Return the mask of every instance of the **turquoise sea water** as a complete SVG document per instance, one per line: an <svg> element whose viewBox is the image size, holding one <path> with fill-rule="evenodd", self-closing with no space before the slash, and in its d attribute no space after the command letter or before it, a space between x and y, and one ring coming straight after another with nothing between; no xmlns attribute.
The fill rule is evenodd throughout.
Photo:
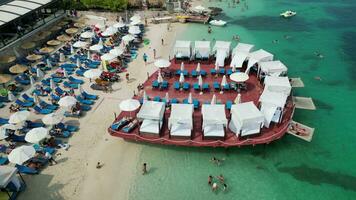
<svg viewBox="0 0 356 200"><path fill-rule="evenodd" d="M314 111L297 110L293 119L316 128L313 141L308 143L288 135L282 139L271 144L264 150L263 146L225 149L203 148L185 148L143 144L143 148L137 168L137 176L130 188L130 199L140 200L153 199L157 200L176 199L356 199L356 129L355 125L356 95L356 0L297 0L293 1L283 0L243 0L236 8L228 8L228 1L210 2L211 5L224 8L224 13L220 18L229 22L227 27L213 27L213 34L207 34L207 25L190 24L185 34L179 35L181 39L197 40L204 39L231 40L233 35L238 34L243 42L255 44L257 48L262 48L271 52L288 66L290 77L301 77L307 87L295 89L296 95L313 97L318 110ZM207 183L208 175L218 175L224 174L229 191L213 193ZM296 17L287 20L279 18L279 13L290 8L298 12ZM217 167L208 161L213 156L226 159L222 166ZM151 170L149 175L139 175L142 162L147 162ZM314 55L317 50L325 56L321 59ZM249 10L241 10L246 1ZM321 76L321 81L313 78ZM285 34L291 38L285 39ZM276 44L271 42L278 39Z"/></svg>

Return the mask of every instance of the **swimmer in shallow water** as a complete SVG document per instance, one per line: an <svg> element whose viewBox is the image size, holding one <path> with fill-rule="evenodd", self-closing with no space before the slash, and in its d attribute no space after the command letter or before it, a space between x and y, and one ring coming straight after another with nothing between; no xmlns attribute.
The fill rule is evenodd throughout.
<svg viewBox="0 0 356 200"><path fill-rule="evenodd" d="M314 54L319 58L323 58L324 57L323 54L322 54L318 51L314 52Z"/></svg>
<svg viewBox="0 0 356 200"><path fill-rule="evenodd" d="M314 79L320 81L322 80L321 77L317 76L315 76Z"/></svg>

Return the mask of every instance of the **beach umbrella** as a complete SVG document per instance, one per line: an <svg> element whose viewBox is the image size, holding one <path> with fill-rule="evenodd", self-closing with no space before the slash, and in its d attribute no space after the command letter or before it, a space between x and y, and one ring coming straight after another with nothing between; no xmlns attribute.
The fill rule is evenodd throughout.
<svg viewBox="0 0 356 200"><path fill-rule="evenodd" d="M126 26L127 25L122 22L119 22L115 24L114 23L113 27L118 28L122 28Z"/></svg>
<svg viewBox="0 0 356 200"><path fill-rule="evenodd" d="M75 53L73 45L71 45L70 52L72 54L74 54Z"/></svg>
<svg viewBox="0 0 356 200"><path fill-rule="evenodd" d="M159 68L168 68L171 64L171 62L167 60L163 59L157 59L154 63L155 66Z"/></svg>
<svg viewBox="0 0 356 200"><path fill-rule="evenodd" d="M97 44L95 45L93 45L89 47L90 50L95 51L101 51L99 50L103 49L103 45Z"/></svg>
<svg viewBox="0 0 356 200"><path fill-rule="evenodd" d="M78 58L77 57L76 63L77 67L80 67L81 65L80 59Z"/></svg>
<svg viewBox="0 0 356 200"><path fill-rule="evenodd" d="M87 39L92 38L96 35L93 33L94 32L88 31L83 33L79 36L82 38Z"/></svg>
<svg viewBox="0 0 356 200"><path fill-rule="evenodd" d="M23 145L19 147L18 147L13 150L12 150L8 156L9 161L12 163L16 164L21 165L28 160L35 156L36 151L32 145Z"/></svg>
<svg viewBox="0 0 356 200"><path fill-rule="evenodd" d="M35 81L32 75L29 77L30 81L30 85L33 86L35 85Z"/></svg>
<svg viewBox="0 0 356 200"><path fill-rule="evenodd" d="M160 71L158 71L158 74L157 79L158 83L162 83L163 82L163 78Z"/></svg>
<svg viewBox="0 0 356 200"><path fill-rule="evenodd" d="M92 69L85 71L83 75L84 75L84 77L91 79L95 78L100 77L101 73L102 75L102 70L98 69Z"/></svg>
<svg viewBox="0 0 356 200"><path fill-rule="evenodd" d="M62 97L58 102L58 104L62 107L69 107L74 106L77 102L76 98L72 96L64 96L66 97Z"/></svg>
<svg viewBox="0 0 356 200"><path fill-rule="evenodd" d="M100 38L98 44L99 45L103 46L103 42L102 38Z"/></svg>
<svg viewBox="0 0 356 200"><path fill-rule="evenodd" d="M181 62L180 69L181 72L185 71L184 70L184 62Z"/></svg>
<svg viewBox="0 0 356 200"><path fill-rule="evenodd" d="M48 130L46 128L42 127L37 127L39 128L34 128L29 131L25 136L25 141L36 144L38 143L48 136Z"/></svg>
<svg viewBox="0 0 356 200"><path fill-rule="evenodd" d="M36 71L36 75L39 79L40 78L44 77L44 72L39 68L37 68Z"/></svg>
<svg viewBox="0 0 356 200"><path fill-rule="evenodd" d="M244 82L248 80L249 78L248 74L247 74L243 72L236 72L232 74L231 73L230 78L231 80L237 82Z"/></svg>
<svg viewBox="0 0 356 200"><path fill-rule="evenodd" d="M170 101L168 92L166 92L165 97L166 103L168 103Z"/></svg>
<svg viewBox="0 0 356 200"><path fill-rule="evenodd" d="M87 54L87 59L90 60L91 58L90 51L88 51Z"/></svg>
<svg viewBox="0 0 356 200"><path fill-rule="evenodd" d="M203 84L203 80L201 75L199 75L198 79L198 83L201 88Z"/></svg>
<svg viewBox="0 0 356 200"><path fill-rule="evenodd" d="M22 123L18 123L16 124L6 124L1 126L1 128L5 129L14 130L22 129L24 124Z"/></svg>
<svg viewBox="0 0 356 200"><path fill-rule="evenodd" d="M192 94L190 91L188 98L188 103L191 104L193 103Z"/></svg>
<svg viewBox="0 0 356 200"><path fill-rule="evenodd" d="M75 42L72 46L75 48L82 48L86 47L88 43L86 42L80 41Z"/></svg>
<svg viewBox="0 0 356 200"><path fill-rule="evenodd" d="M65 34L63 35L61 35L56 38L58 40L62 42L66 42L71 40L72 38L69 36Z"/></svg>
<svg viewBox="0 0 356 200"><path fill-rule="evenodd" d="M139 27L137 26L130 26L128 32L131 34L136 35L141 33L141 31Z"/></svg>
<svg viewBox="0 0 356 200"><path fill-rule="evenodd" d="M48 58L46 60L47 67L52 68L53 67L52 64Z"/></svg>
<svg viewBox="0 0 356 200"><path fill-rule="evenodd" d="M233 65L232 68L232 72L236 72L236 65Z"/></svg>
<svg viewBox="0 0 356 200"><path fill-rule="evenodd" d="M33 48L37 45L33 42L26 42L24 43L20 46L21 48L26 50L29 49Z"/></svg>
<svg viewBox="0 0 356 200"><path fill-rule="evenodd" d="M139 15L135 15L131 17L130 20L132 21L136 21L141 20L141 17Z"/></svg>
<svg viewBox="0 0 356 200"><path fill-rule="evenodd" d="M17 74L23 73L28 70L28 67L24 65L17 64L12 66L9 68L9 70L10 72L16 74Z"/></svg>
<svg viewBox="0 0 356 200"><path fill-rule="evenodd" d="M184 82L184 75L185 74L181 73L180 74L179 82L182 83Z"/></svg>
<svg viewBox="0 0 356 200"><path fill-rule="evenodd" d="M63 76L67 78L68 77L68 73L64 68L63 72Z"/></svg>
<svg viewBox="0 0 356 200"><path fill-rule="evenodd" d="M196 71L199 72L201 71L201 68L200 61L197 65Z"/></svg>
<svg viewBox="0 0 356 200"><path fill-rule="evenodd" d="M11 115L10 114L9 123L14 124L16 124L27 120L30 116L30 113L31 112L23 110L25 111L20 111L16 112Z"/></svg>
<svg viewBox="0 0 356 200"><path fill-rule="evenodd" d="M54 48L49 47L46 47L42 48L38 51L41 53L48 54L54 51Z"/></svg>
<svg viewBox="0 0 356 200"><path fill-rule="evenodd" d="M4 84L7 83L12 80L12 79L11 75L5 74L0 74L0 84Z"/></svg>
<svg viewBox="0 0 356 200"><path fill-rule="evenodd" d="M130 25L134 26L137 25L142 24L142 21L140 20L135 20L131 22L130 21Z"/></svg>
<svg viewBox="0 0 356 200"><path fill-rule="evenodd" d="M235 104L237 104L241 103L241 95L242 94L238 93L234 101Z"/></svg>
<svg viewBox="0 0 356 200"><path fill-rule="evenodd" d="M0 128L0 140L6 139L8 137L7 130L1 127Z"/></svg>
<svg viewBox="0 0 356 200"><path fill-rule="evenodd" d="M115 48L110 50L109 53L114 55L117 56L121 56L124 52L121 48L115 47Z"/></svg>
<svg viewBox="0 0 356 200"><path fill-rule="evenodd" d="M116 55L109 53L107 53L105 54L100 57L102 61L103 60L106 61L110 61L116 58L118 56L114 56Z"/></svg>
<svg viewBox="0 0 356 200"><path fill-rule="evenodd" d="M129 42L135 39L135 37L133 35L129 34L124 36L123 35L122 40L125 42Z"/></svg>
<svg viewBox="0 0 356 200"><path fill-rule="evenodd" d="M227 85L226 75L224 75L221 82L221 87L225 87L223 86Z"/></svg>
<svg viewBox="0 0 356 200"><path fill-rule="evenodd" d="M145 90L143 92L143 103L147 101L148 99L148 97Z"/></svg>
<svg viewBox="0 0 356 200"><path fill-rule="evenodd" d="M37 106L38 105L40 104L40 100L37 94L35 93L33 93L33 96L34 102Z"/></svg>
<svg viewBox="0 0 356 200"><path fill-rule="evenodd" d="M8 100L11 102L15 101L16 99L15 95L10 91L8 91Z"/></svg>
<svg viewBox="0 0 356 200"><path fill-rule="evenodd" d="M49 42L48 40L46 44L50 46L56 46L61 44L62 43L58 40L50 40Z"/></svg>
<svg viewBox="0 0 356 200"><path fill-rule="evenodd" d="M218 64L216 62L214 70L215 69L217 72L219 69Z"/></svg>
<svg viewBox="0 0 356 200"><path fill-rule="evenodd" d="M50 78L50 86L51 90L55 90L56 84L54 82L53 78Z"/></svg>
<svg viewBox="0 0 356 200"><path fill-rule="evenodd" d="M27 60L32 61L36 61L42 58L42 56L41 55L31 54L32 55L28 55L26 58Z"/></svg>
<svg viewBox="0 0 356 200"><path fill-rule="evenodd" d="M138 100L134 99L127 99L123 101L122 101L119 106L121 111L126 111L130 112L135 110L139 108L140 106L140 102Z"/></svg>
<svg viewBox="0 0 356 200"><path fill-rule="evenodd" d="M0 63L3 64L11 63L15 61L16 59L16 57L14 56L0 56Z"/></svg>
<svg viewBox="0 0 356 200"><path fill-rule="evenodd" d="M78 29L76 28L68 28L70 29L66 29L65 32L68 34L73 34L78 32Z"/></svg>
<svg viewBox="0 0 356 200"><path fill-rule="evenodd" d="M64 115L61 113L51 113L46 115L42 118L42 122L47 125L54 125L60 123L64 119Z"/></svg>
<svg viewBox="0 0 356 200"><path fill-rule="evenodd" d="M214 94L212 98L211 103L212 105L216 104L216 95Z"/></svg>
<svg viewBox="0 0 356 200"><path fill-rule="evenodd" d="M64 53L60 53L59 60L60 62L64 62L65 61L65 57ZM74 49L73 52L74 54ZM72 49L72 48L71 47L71 49Z"/></svg>

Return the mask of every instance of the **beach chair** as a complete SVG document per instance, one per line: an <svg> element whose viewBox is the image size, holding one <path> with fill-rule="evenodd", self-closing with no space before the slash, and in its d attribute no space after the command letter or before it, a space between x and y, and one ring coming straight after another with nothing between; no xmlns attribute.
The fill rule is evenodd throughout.
<svg viewBox="0 0 356 200"><path fill-rule="evenodd" d="M179 90L180 88L180 83L176 81L175 83L174 81L174 86L173 84L174 89Z"/></svg>
<svg viewBox="0 0 356 200"><path fill-rule="evenodd" d="M193 99L193 101L194 109L198 109L200 105L200 103L197 99Z"/></svg>
<svg viewBox="0 0 356 200"><path fill-rule="evenodd" d="M8 158L6 157L0 156L0 165L6 165L8 162Z"/></svg>
<svg viewBox="0 0 356 200"><path fill-rule="evenodd" d="M189 90L190 88L190 84L188 82L184 82L183 85L183 89L185 90Z"/></svg>
<svg viewBox="0 0 356 200"><path fill-rule="evenodd" d="M43 109L38 106L35 106L34 109L38 114L49 114L53 112L53 110L47 109Z"/></svg>
<svg viewBox="0 0 356 200"><path fill-rule="evenodd" d="M225 69L224 68L220 68L219 71L220 76L221 75L225 75Z"/></svg>
<svg viewBox="0 0 356 200"><path fill-rule="evenodd" d="M33 174L37 174L39 173L36 169L25 166L24 165L20 165L16 164L15 166L18 170L20 173L25 174L31 174L29 175Z"/></svg>
<svg viewBox="0 0 356 200"><path fill-rule="evenodd" d="M74 89L78 89L78 84L69 83L68 81L64 81L63 83L64 87Z"/></svg>
<svg viewBox="0 0 356 200"><path fill-rule="evenodd" d="M41 122L33 122L28 120L26 121L27 127L28 128L32 128L30 129L34 128L45 127L45 124Z"/></svg>
<svg viewBox="0 0 356 200"><path fill-rule="evenodd" d="M171 104L174 104L179 103L178 99L174 98L171 99Z"/></svg>
<svg viewBox="0 0 356 200"><path fill-rule="evenodd" d="M75 132L79 130L80 129L76 126L72 125L67 125L61 122L62 123L58 123L56 126L60 129L64 131Z"/></svg>
<svg viewBox="0 0 356 200"><path fill-rule="evenodd" d="M229 68L226 73L227 75L231 75L233 72L231 68Z"/></svg>
<svg viewBox="0 0 356 200"><path fill-rule="evenodd" d="M90 94L84 91L80 94L82 95L84 99L95 100L98 98L98 95L96 95Z"/></svg>
<svg viewBox="0 0 356 200"><path fill-rule="evenodd" d="M155 79L152 83L152 87L154 88L158 88L159 86L159 82L156 80Z"/></svg>
<svg viewBox="0 0 356 200"><path fill-rule="evenodd" d="M123 118L116 122L115 122L111 125L111 129L116 130L118 130L122 127L128 124L130 121L128 118L124 117Z"/></svg>
<svg viewBox="0 0 356 200"><path fill-rule="evenodd" d="M25 79L27 80L21 79L21 78L17 76L16 78L15 76L15 81L20 84L23 85L29 85L30 84L30 80Z"/></svg>
<svg viewBox="0 0 356 200"><path fill-rule="evenodd" d="M195 70L192 70L191 73L192 77L196 77L200 74Z"/></svg>
<svg viewBox="0 0 356 200"><path fill-rule="evenodd" d="M14 142L27 143L25 140L25 135L21 135L21 136L14 134L12 135L8 138L12 140L12 142Z"/></svg>
<svg viewBox="0 0 356 200"><path fill-rule="evenodd" d="M22 107L32 107L34 104L34 102L24 102L18 99L14 102L17 104Z"/></svg>
<svg viewBox="0 0 356 200"><path fill-rule="evenodd" d="M205 90L209 90L209 84L207 83L203 83L202 89Z"/></svg>
<svg viewBox="0 0 356 200"><path fill-rule="evenodd" d="M69 76L68 79L71 83L78 84L82 84L85 82L83 80L74 78L75 77Z"/></svg>
<svg viewBox="0 0 356 200"><path fill-rule="evenodd" d="M28 102L34 102L34 98L32 98L25 93L22 95L22 97L23 99Z"/></svg>
<svg viewBox="0 0 356 200"><path fill-rule="evenodd" d="M200 75L204 77L205 75L206 77L207 73L205 70L201 70L200 73Z"/></svg>
<svg viewBox="0 0 356 200"><path fill-rule="evenodd" d="M6 124L8 124L9 119L1 118L0 116L0 126Z"/></svg>
<svg viewBox="0 0 356 200"><path fill-rule="evenodd" d="M81 96L77 96L76 99L82 104L89 105L93 105L94 103L94 101L90 100L83 99Z"/></svg>
<svg viewBox="0 0 356 200"><path fill-rule="evenodd" d="M226 109L231 110L231 108L233 104L231 100L227 100L229 101L226 101Z"/></svg>
<svg viewBox="0 0 356 200"><path fill-rule="evenodd" d="M194 83L193 86L194 90L200 90L200 87L198 83Z"/></svg>
<svg viewBox="0 0 356 200"><path fill-rule="evenodd" d="M220 88L220 84L219 83L215 81L214 83L213 81L213 87L215 90L219 90Z"/></svg>
<svg viewBox="0 0 356 200"><path fill-rule="evenodd" d="M83 105L82 103L81 108L82 111L87 111L91 110L91 106L87 105Z"/></svg>
<svg viewBox="0 0 356 200"><path fill-rule="evenodd" d="M217 73L215 69L211 69L210 72L211 75L215 75Z"/></svg>
<svg viewBox="0 0 356 200"><path fill-rule="evenodd" d="M41 80L42 87L43 86L50 86L50 79L49 78Z"/></svg>
<svg viewBox="0 0 356 200"><path fill-rule="evenodd" d="M55 90L55 92L59 94L59 95L63 95L67 92L65 91L59 87L56 87Z"/></svg>
<svg viewBox="0 0 356 200"><path fill-rule="evenodd" d="M161 99L160 96L155 96L153 99L153 101L160 102Z"/></svg>
<svg viewBox="0 0 356 200"><path fill-rule="evenodd" d="M122 128L122 131L126 133L130 133L138 124L139 123L137 119L133 121L128 124Z"/></svg>
<svg viewBox="0 0 356 200"><path fill-rule="evenodd" d="M175 75L180 76L181 70L180 71L179 69L175 71Z"/></svg>
<svg viewBox="0 0 356 200"><path fill-rule="evenodd" d="M60 100L60 96L54 95L56 94L52 94L50 95L51 99L52 99L56 101L59 101Z"/></svg>
<svg viewBox="0 0 356 200"><path fill-rule="evenodd" d="M54 110L58 109L58 106L56 105L50 104L44 101L41 101L40 103L40 107L41 105L42 107L47 109Z"/></svg>
<svg viewBox="0 0 356 200"><path fill-rule="evenodd" d="M164 80L161 84L161 89L168 89L168 81Z"/></svg>
<svg viewBox="0 0 356 200"><path fill-rule="evenodd" d="M47 152L52 155L53 154L54 154L56 150L55 148L47 147L43 147L38 144L34 144L33 146L36 152L45 153Z"/></svg>

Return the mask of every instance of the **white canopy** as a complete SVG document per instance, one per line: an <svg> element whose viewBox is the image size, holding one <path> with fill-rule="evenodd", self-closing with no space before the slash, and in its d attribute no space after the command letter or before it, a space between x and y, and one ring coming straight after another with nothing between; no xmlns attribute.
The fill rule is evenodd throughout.
<svg viewBox="0 0 356 200"><path fill-rule="evenodd" d="M191 57L191 41L185 41L177 40L174 47L174 54L176 58Z"/></svg>
<svg viewBox="0 0 356 200"><path fill-rule="evenodd" d="M266 103L274 105L278 107L279 107L283 108L286 102L288 96L283 93L277 92L273 92L265 88L259 99L260 102L262 103Z"/></svg>
<svg viewBox="0 0 356 200"><path fill-rule="evenodd" d="M249 54L248 59L249 59L248 64L246 71L249 72L249 69L254 65L259 62L270 61L274 60L273 59L273 54L270 53L262 49L260 49L258 50L253 52Z"/></svg>
<svg viewBox="0 0 356 200"><path fill-rule="evenodd" d="M192 116L194 111L194 108L192 104L172 104L170 117L168 121L168 126L170 130L170 134L173 136L189 136L191 135L191 131L193 128L193 120Z"/></svg>
<svg viewBox="0 0 356 200"><path fill-rule="evenodd" d="M230 53L230 50L231 42L221 41L216 41L216 42L214 46L213 50L215 53L216 60L216 64L220 67L222 67L226 64L224 62L227 57L229 57Z"/></svg>
<svg viewBox="0 0 356 200"><path fill-rule="evenodd" d="M231 67L235 66L237 68L242 68L242 66L244 62L247 58L248 56L248 52L237 51L233 56L233 57L230 64Z"/></svg>
<svg viewBox="0 0 356 200"><path fill-rule="evenodd" d="M137 26L130 26L128 32L131 34L135 35L141 33L141 31L139 27Z"/></svg>
<svg viewBox="0 0 356 200"><path fill-rule="evenodd" d="M264 80L265 88L266 88L270 91L275 92L279 92L284 94L288 96L290 95L291 89L292 88L288 77L282 77L266 76Z"/></svg>
<svg viewBox="0 0 356 200"><path fill-rule="evenodd" d="M194 47L194 51L195 57L200 58L209 58L210 54L210 41L195 41Z"/></svg>
<svg viewBox="0 0 356 200"><path fill-rule="evenodd" d="M251 53L249 52L253 49L254 45L250 44L242 43L238 43L236 47L233 49L232 54L233 55L237 52Z"/></svg>
<svg viewBox="0 0 356 200"><path fill-rule="evenodd" d="M258 65L260 68L261 72L263 72L267 75L272 76L279 76L284 73L286 73L288 69L287 68L282 62L278 60L279 61L271 61L263 62L259 62Z"/></svg>
<svg viewBox="0 0 356 200"><path fill-rule="evenodd" d="M237 134L241 133L241 136L245 136L255 134L260 132L260 128L263 126L264 118L263 114L261 113L252 101L248 102L237 104L232 105L231 112L231 120L229 126L230 130L235 133Z"/></svg>
<svg viewBox="0 0 356 200"><path fill-rule="evenodd" d="M225 135L224 127L228 126L227 125L227 120L225 112L225 106L221 104L204 104L202 105L202 109L203 123L202 128L204 132L204 136L207 137L224 137Z"/></svg>
<svg viewBox="0 0 356 200"><path fill-rule="evenodd" d="M270 91L265 89L260 97L259 101L261 102L261 112L263 113L264 117L264 125L268 128L271 122L279 122L285 104L287 99L287 95L283 94L284 93L272 92Z"/></svg>
<svg viewBox="0 0 356 200"><path fill-rule="evenodd" d="M137 115L137 118L144 119L158 120L162 120L163 118L164 113L165 109L165 103L163 102L149 101L145 101L141 107L141 108Z"/></svg>

